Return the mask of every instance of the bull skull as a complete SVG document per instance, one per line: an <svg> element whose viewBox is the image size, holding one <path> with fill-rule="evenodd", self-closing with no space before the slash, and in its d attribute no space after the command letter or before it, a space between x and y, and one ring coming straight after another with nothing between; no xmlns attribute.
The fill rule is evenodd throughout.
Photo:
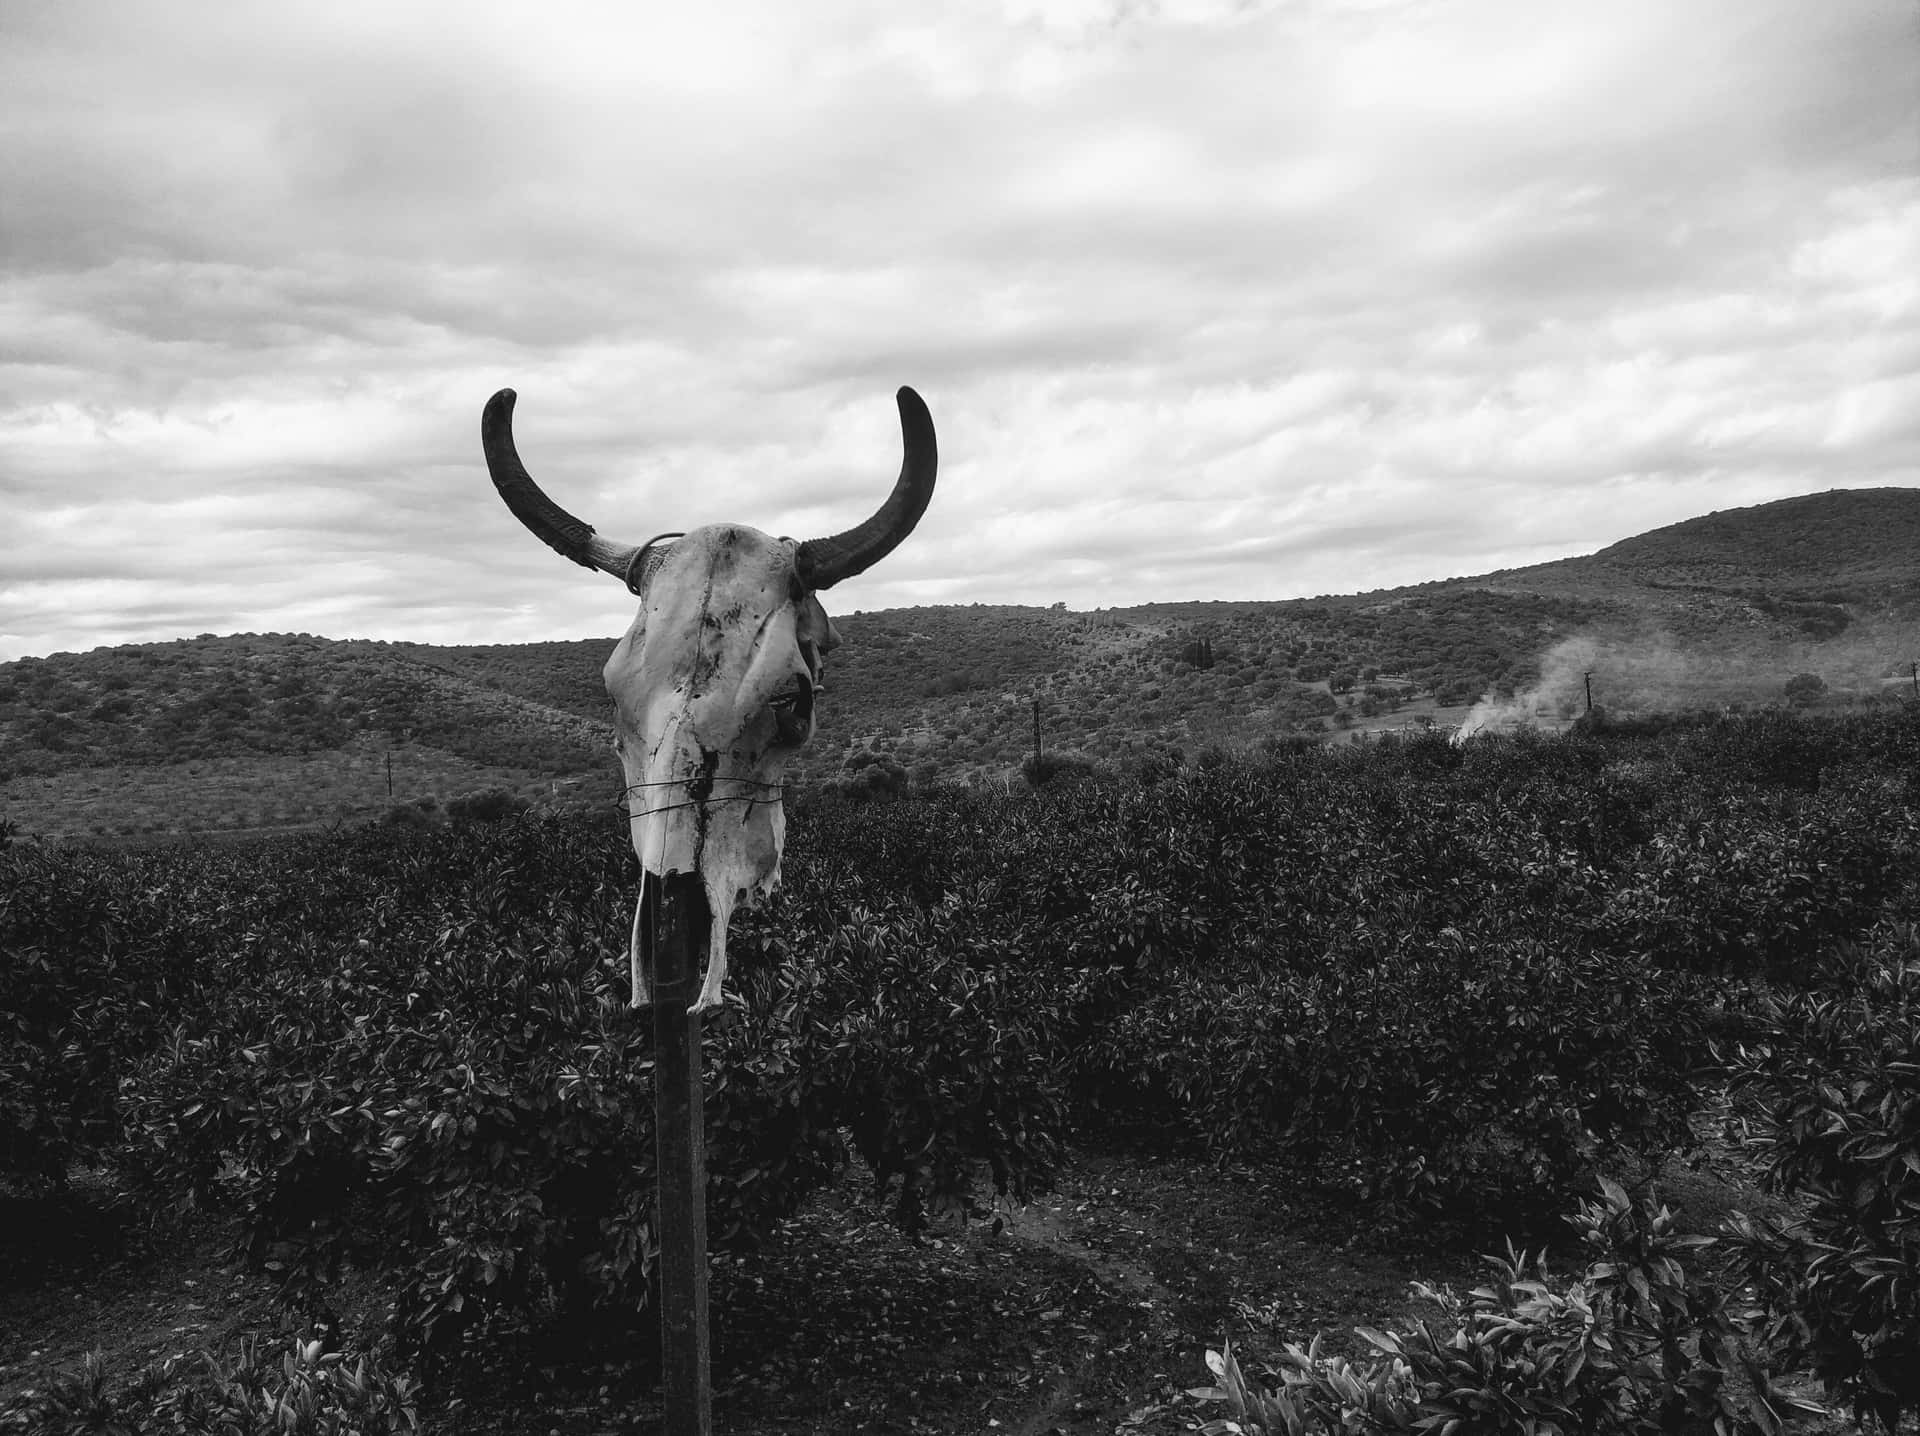
<svg viewBox="0 0 1920 1436"><path fill-rule="evenodd" d="M485 405L482 445L492 479L509 508L527 528L567 559L620 577L640 600L640 610L603 670L615 710L616 744L625 773L631 838L644 874L700 873L711 915L710 944L702 986L691 1013L720 1005L726 968L725 931L738 901L757 902L777 885L785 830L780 778L789 757L812 735L824 655L839 638L815 594L883 559L911 532L932 497L937 463L934 427L925 405L911 387L897 391L905 457L893 491L875 514L851 530L798 543L735 524L711 525L634 546L610 542L547 498L520 461L510 428L516 393L504 388ZM644 879L629 943L634 1007L653 1000L649 885Z"/></svg>

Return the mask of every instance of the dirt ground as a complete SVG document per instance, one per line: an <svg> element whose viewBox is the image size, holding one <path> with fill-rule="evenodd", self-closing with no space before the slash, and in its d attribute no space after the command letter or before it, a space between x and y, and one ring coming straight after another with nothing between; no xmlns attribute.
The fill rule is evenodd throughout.
<svg viewBox="0 0 1920 1436"><path fill-rule="evenodd" d="M1388 1325L1417 1311L1408 1283L1470 1284L1481 1268L1471 1251L1395 1234L1274 1187L1272 1177L1179 1158L1076 1153L1054 1192L997 1220L945 1221L916 1243L889 1225L856 1176L819 1195L756 1252L714 1258L711 1289L715 1431L730 1436L824 1436L828 1433L1005 1433L1009 1436L1172 1436L1224 1412L1185 1394L1208 1381L1203 1354L1230 1335L1250 1372L1284 1343L1326 1332L1333 1347L1356 1355L1355 1324ZM226 1254L230 1233L213 1218L148 1224L98 1180L78 1187L79 1214L0 1213L0 1405L97 1350L126 1378L143 1364L257 1335L292 1341L305 1316L275 1307L270 1279L242 1271ZM659 1413L650 1333L549 1332L502 1343L436 1382L421 1410L427 1432L583 1436L658 1430ZM349 1355L377 1339L383 1311L376 1297L345 1291L339 1304ZM1712 1179L1687 1178L1668 1197L1710 1231L1727 1199Z"/></svg>

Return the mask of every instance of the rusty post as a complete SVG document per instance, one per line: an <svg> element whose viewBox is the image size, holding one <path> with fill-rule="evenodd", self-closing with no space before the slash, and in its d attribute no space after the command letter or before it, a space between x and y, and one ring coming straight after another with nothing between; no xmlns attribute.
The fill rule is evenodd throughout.
<svg viewBox="0 0 1920 1436"><path fill-rule="evenodd" d="M712 919L699 873L677 874L644 876L645 883L658 885L654 953L653 994L657 1206L664 1436L711 1436L706 1211L706 1153L703 1114L702 1016L687 1012L699 989Z"/></svg>

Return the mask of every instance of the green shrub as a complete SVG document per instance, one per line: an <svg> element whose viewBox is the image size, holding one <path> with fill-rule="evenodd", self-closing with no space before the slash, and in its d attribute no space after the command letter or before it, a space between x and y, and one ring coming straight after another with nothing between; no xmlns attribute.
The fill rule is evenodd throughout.
<svg viewBox="0 0 1920 1436"><path fill-rule="evenodd" d="M1559 1208L1597 1155L1622 1148L1653 1152L1684 1138L1699 1050L1699 995L1694 985L1630 959L1551 948L1524 937L1475 942L1455 932L1368 955L1350 944L1315 971L1271 970L1235 978L1181 977L1111 1021L1081 1056L1081 1079L1102 1092L1104 1107L1190 1131L1222 1158L1285 1162L1350 1195L1507 1223Z"/></svg>
<svg viewBox="0 0 1920 1436"><path fill-rule="evenodd" d="M452 821L498 822L526 811L530 805L528 800L503 788L496 787L474 791L449 800L445 808L447 817Z"/></svg>
<svg viewBox="0 0 1920 1436"><path fill-rule="evenodd" d="M56 1375L46 1386L0 1406L0 1433L17 1431L38 1436L78 1436L82 1433L124 1433L133 1436L385 1436L419 1430L414 1384L370 1356L349 1361L298 1341L277 1358L258 1338L243 1341L227 1360L205 1352L197 1363L179 1359L144 1368L119 1383L99 1353L87 1356L79 1372Z"/></svg>
<svg viewBox="0 0 1920 1436"><path fill-rule="evenodd" d="M627 1009L624 940L632 858L606 826L544 822L372 834L307 851L341 905L299 914L265 965L246 942L204 954L213 984L201 1011L123 1085L127 1164L150 1189L237 1206L251 1257L298 1288L323 1287L348 1265L384 1274L398 1304L397 1335L409 1355L455 1348L488 1319L643 1310L654 1262L651 1022ZM732 987L745 1006L708 1037L709 1237L720 1248L753 1243L844 1163L843 1128L881 1181L897 1185L896 1212L913 1227L932 1204L966 1201L974 1170L988 1168L999 1191L1020 1194L1050 1166L1059 1116L1044 975L983 960L964 906L870 913L826 900L777 927L743 923Z"/></svg>
<svg viewBox="0 0 1920 1436"><path fill-rule="evenodd" d="M1675 801L1673 815L1644 844L1610 897L1602 925L1611 940L1666 967L1705 972L1793 974L1810 966L1822 949L1865 932L1912 866L1911 818L1899 826L1866 822L1855 796L1820 793L1790 800L1775 793L1754 799L1722 792L1712 804Z"/></svg>
<svg viewBox="0 0 1920 1436"><path fill-rule="evenodd" d="M1578 1279L1555 1282L1541 1257L1489 1258L1493 1279L1462 1297L1416 1284L1415 1293L1438 1306L1438 1315L1392 1333L1357 1329L1377 1357L1361 1365L1324 1353L1319 1342L1286 1348L1271 1388L1248 1382L1230 1348L1207 1356L1217 1384L1191 1394L1232 1407L1233 1418L1208 1422L1202 1431L1250 1436L1302 1436L1306 1433L1541 1433L1588 1436L1648 1436L1675 1432L1782 1433L1790 1416L1810 1411L1777 1391L1749 1336L1746 1319L1693 1264L1693 1254L1715 1239L1679 1233L1671 1213L1649 1197L1637 1204L1618 1185L1602 1178L1602 1201L1584 1204L1573 1219L1594 1259Z"/></svg>
<svg viewBox="0 0 1920 1436"><path fill-rule="evenodd" d="M1775 1334L1793 1357L1810 1360L1816 1377L1893 1431L1903 1412L1920 1410L1920 1122L1920 934L1896 927L1837 976L1845 989L1836 995L1802 993L1768 998L1760 1018L1769 1031L1734 1053L1733 1070L1748 1113L1767 1186L1796 1199L1791 1217L1741 1221L1738 1231L1748 1272L1772 1316Z"/></svg>
<svg viewBox="0 0 1920 1436"><path fill-rule="evenodd" d="M1920 722L1892 711L1848 719L1712 719L1656 733L1450 744L1436 736L1255 759L1211 745L1194 764L1156 763L1152 784L1101 774L1031 797L981 788L863 803L819 785L794 804L782 894L733 920L729 987L745 1004L711 1033L709 1135L715 1244L748 1242L846 1160L845 1136L893 1186L900 1218L915 1223L985 1170L1012 1192L1042 1178L1064 1128L1157 1125L1244 1160L1306 1165L1344 1193L1507 1220L1554 1204L1588 1161L1679 1139L1704 1038L1743 1031L1749 972L1810 986L1835 980L1820 954L1912 902ZM184 845L133 855L0 844L0 1161L50 1182L76 1157L112 1157L162 1202L194 1197L237 1205L259 1260L312 1283L345 1262L375 1267L402 1301L403 1334L423 1345L460 1340L480 1319L533 1320L550 1308L640 1310L649 1266L651 1130L647 1035L625 1010L625 947L638 877L623 829L605 815L392 826L227 849Z"/></svg>
<svg viewBox="0 0 1920 1436"><path fill-rule="evenodd" d="M1030 787L1037 789L1053 784L1063 784L1084 780L1093 776L1097 770L1093 761L1084 754L1070 750L1054 750L1036 754L1029 754L1021 763L1021 774Z"/></svg>
<svg viewBox="0 0 1920 1436"><path fill-rule="evenodd" d="M1821 676L1811 673L1801 673L1789 678L1783 686L1783 694L1789 702L1797 706L1806 706L1816 702L1826 693L1828 684Z"/></svg>
<svg viewBox="0 0 1920 1436"><path fill-rule="evenodd" d="M192 885L176 891L151 881L152 860L12 841L0 847L0 1174L37 1187L61 1186L71 1162L100 1157L118 1139L117 1088L124 1068L157 1041L178 1005L193 991L192 960L197 943Z"/></svg>

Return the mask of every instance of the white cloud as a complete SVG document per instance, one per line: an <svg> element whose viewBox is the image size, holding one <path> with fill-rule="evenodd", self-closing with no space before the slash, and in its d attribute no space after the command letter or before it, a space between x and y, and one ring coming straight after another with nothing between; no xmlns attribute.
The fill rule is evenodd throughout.
<svg viewBox="0 0 1920 1436"><path fill-rule="evenodd" d="M495 387L519 388L522 452L556 497L611 532L647 534L725 515L784 533L841 527L882 494L898 459L891 390L919 386L940 426L943 482L921 535L835 597L840 608L940 599L1091 603L1349 591L1540 560L1703 511L1846 484L1913 482L1920 355L1920 25L1906 0L1634 0L1601 9L1571 0L1005 0L969 0L916 14L849 0L797 7L740 0L690 7L308 4L146 10L71 1L10 6L0 65L0 331L0 603L0 656L150 635L263 626L449 641L615 631L626 596L553 559L497 506L478 460L478 409Z"/></svg>

